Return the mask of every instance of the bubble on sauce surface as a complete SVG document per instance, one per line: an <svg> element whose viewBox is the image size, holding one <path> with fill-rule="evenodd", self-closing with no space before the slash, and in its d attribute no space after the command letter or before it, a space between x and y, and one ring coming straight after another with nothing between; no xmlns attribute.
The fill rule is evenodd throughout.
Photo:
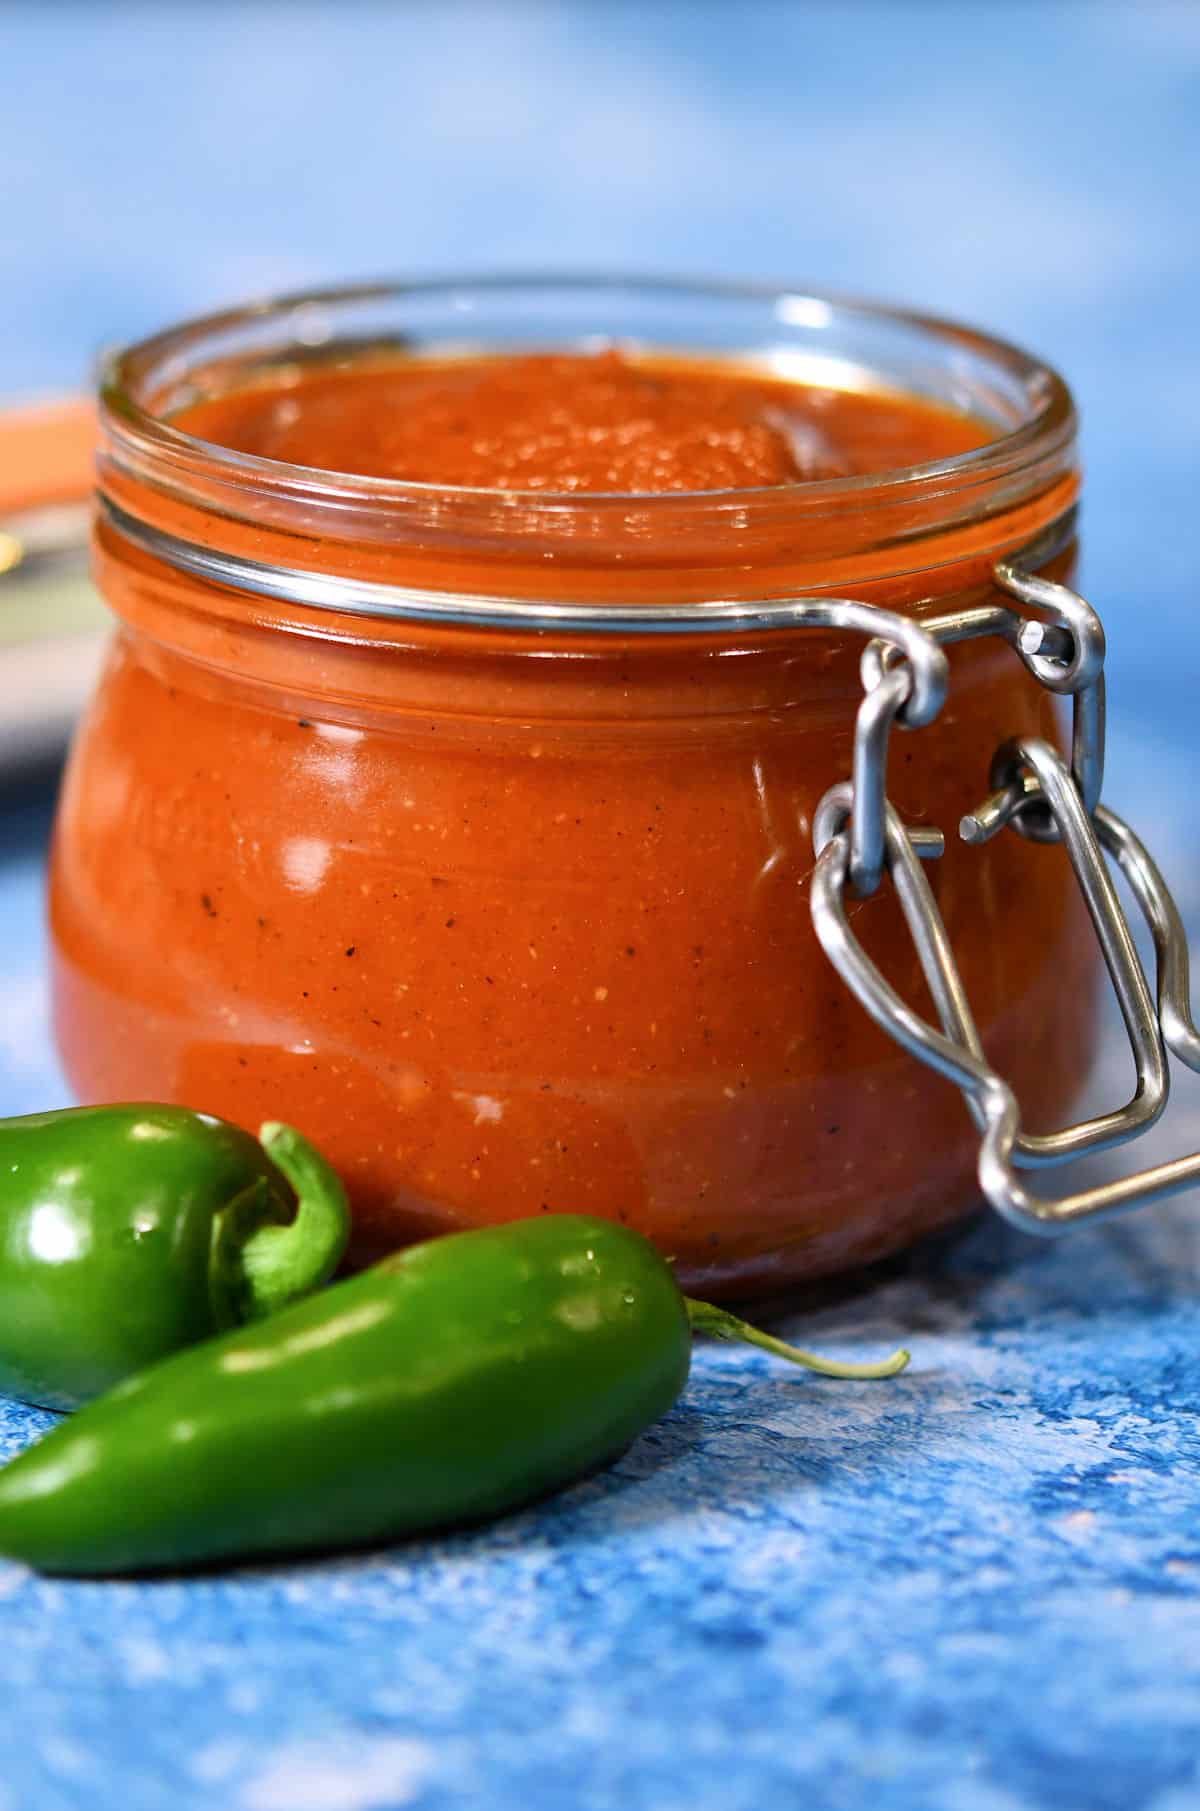
<svg viewBox="0 0 1200 1811"><path fill-rule="evenodd" d="M854 467L843 451L839 451L817 421L798 407L778 406L764 409L764 418L785 441L795 467L794 480L815 481L852 475Z"/></svg>

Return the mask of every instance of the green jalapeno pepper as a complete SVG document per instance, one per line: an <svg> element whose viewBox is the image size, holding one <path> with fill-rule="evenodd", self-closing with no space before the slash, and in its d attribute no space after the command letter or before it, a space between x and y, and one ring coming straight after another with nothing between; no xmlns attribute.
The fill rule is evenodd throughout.
<svg viewBox="0 0 1200 1811"><path fill-rule="evenodd" d="M616 1223L572 1216L552 1216L447 1236L417 1246L290 1308L165 1360L60 1425L0 1472L0 1553L53 1573L98 1574L173 1569L220 1560L376 1543L499 1515L610 1461L677 1400L688 1376L691 1341L689 1309L668 1264L643 1237ZM904 1352L877 1366L832 1366L761 1335L771 1350L840 1375L878 1376L903 1368ZM717 1309L696 1304L697 1320L726 1336L761 1338Z"/></svg>
<svg viewBox="0 0 1200 1811"><path fill-rule="evenodd" d="M166 1354L275 1309L327 1280L343 1253L349 1224L344 1192L335 1173L295 1131L275 1124L262 1127L261 1142L226 1122L174 1106L143 1104L73 1109L0 1122L0 1392L59 1409L72 1409Z"/></svg>

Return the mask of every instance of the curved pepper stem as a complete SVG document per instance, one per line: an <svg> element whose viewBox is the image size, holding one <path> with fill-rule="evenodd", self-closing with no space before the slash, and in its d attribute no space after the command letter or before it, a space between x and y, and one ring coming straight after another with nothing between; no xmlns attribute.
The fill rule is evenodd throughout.
<svg viewBox="0 0 1200 1811"><path fill-rule="evenodd" d="M755 1327L717 1306L684 1297L691 1328L720 1340L748 1343L824 1376L852 1380L875 1380L897 1375L906 1368L910 1360L910 1353L901 1347L884 1360L866 1364L839 1363L790 1345Z"/></svg>
<svg viewBox="0 0 1200 1811"><path fill-rule="evenodd" d="M259 1142L295 1192L298 1209L289 1224L259 1224L241 1246L237 1256L242 1276L241 1318L252 1321L266 1316L329 1280L341 1259L348 1240L350 1220L345 1190L337 1174L324 1158L297 1130L279 1122L266 1122L260 1127Z"/></svg>

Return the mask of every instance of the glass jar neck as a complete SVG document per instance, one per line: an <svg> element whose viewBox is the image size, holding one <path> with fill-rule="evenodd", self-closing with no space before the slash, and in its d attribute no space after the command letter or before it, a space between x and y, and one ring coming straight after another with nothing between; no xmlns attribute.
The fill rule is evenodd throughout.
<svg viewBox="0 0 1200 1811"><path fill-rule="evenodd" d="M657 606L791 594L871 594L896 586L911 596L944 588L937 574L968 564L975 569L1037 536L1072 507L1077 491L1074 409L1056 374L1008 345L948 324L833 299L751 289L566 280L395 287L300 297L176 329L112 359L103 383L99 477L116 536L124 523L170 564L172 548L221 555L225 583L261 596L289 597L288 577L297 573L378 587L377 614L404 617L415 594L446 598L448 622L470 598L606 607L638 601ZM471 353L588 346L597 336L806 382L873 390L972 412L991 426L995 437L967 453L885 474L686 494L623 496L472 489L317 471L203 442L172 424L187 404L287 372L296 381L389 343L420 353L464 342L469 323Z"/></svg>

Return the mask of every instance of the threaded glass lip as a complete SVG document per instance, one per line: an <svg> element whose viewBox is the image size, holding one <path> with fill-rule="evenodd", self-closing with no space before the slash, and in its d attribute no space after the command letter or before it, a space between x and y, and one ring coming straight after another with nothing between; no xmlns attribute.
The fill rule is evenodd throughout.
<svg viewBox="0 0 1200 1811"><path fill-rule="evenodd" d="M1016 347L967 327L879 304L766 285L573 275L435 279L312 290L189 321L109 356L101 382L100 488L105 528L152 557L207 583L321 612L606 635L761 629L794 623L798 595L830 592L818 568L864 549L893 555L906 571L942 532L976 529L1046 495L1042 524L1069 509L1075 463L1076 414L1069 391L1055 371ZM595 349L600 344L714 361L845 389L874 389L975 411L996 430L984 445L939 461L857 476L692 492L632 493L556 492L448 485L322 470L238 451L188 434L171 417L191 403L282 372L289 376L327 361L415 352L428 356ZM675 566L679 548L698 548L713 594L639 601L639 574ZM442 559L465 559L480 584L426 582ZM780 548L807 562L808 583L789 587ZM381 579L366 578L365 555ZM596 599L596 573L609 594Z"/></svg>
<svg viewBox="0 0 1200 1811"><path fill-rule="evenodd" d="M924 486L943 478L967 482L1001 473L1075 435L1075 412L1068 387L1052 368L1002 339L942 318L832 294L747 283L694 282L661 278L550 275L523 277L489 276L374 283L303 291L191 320L107 356L102 367L100 393L105 422L119 450L123 441L185 459L202 456L210 467L317 498L374 500L383 505L442 497L487 502L503 509L572 512L636 508L641 512L676 512L689 501L747 508L765 499L783 505L802 496L808 507ZM681 315L753 313L777 325L785 337L774 348L776 357L792 350L798 361L853 379L854 361L821 349L822 336L857 327L860 336L886 328L924 343L928 355L940 347L944 368L964 381L967 366L989 367L1006 386L1009 404L1024 402L1023 416L983 445L944 459L883 472L756 486L680 492L564 492L442 484L331 471L237 451L190 435L168 419L172 400L186 395L198 372L244 345L248 357L259 347L276 359L283 349L304 357L344 342L337 323L404 317L406 306L427 322L442 306L447 330L457 323L459 344L478 327L481 351L504 351L506 346L487 337L488 304L505 298L524 316L553 316L556 298L588 297L601 320L606 306L639 298L668 319L675 303ZM912 394L865 366L861 374L874 388ZM596 333L572 335L570 321L554 348L596 341ZM731 355L750 360L764 348L730 347ZM788 335L802 337L803 349L789 344Z"/></svg>

